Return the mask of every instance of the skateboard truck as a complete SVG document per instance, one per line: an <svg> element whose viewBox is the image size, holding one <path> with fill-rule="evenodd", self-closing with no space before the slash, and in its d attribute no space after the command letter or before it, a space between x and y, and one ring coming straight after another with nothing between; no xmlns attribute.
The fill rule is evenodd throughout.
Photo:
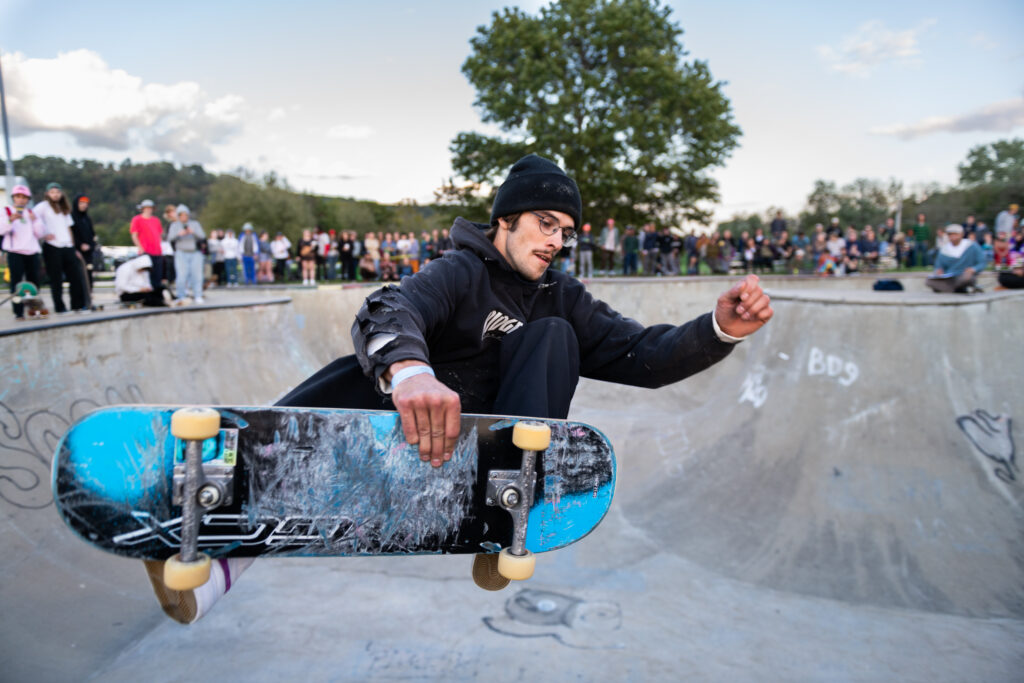
<svg viewBox="0 0 1024 683"><path fill-rule="evenodd" d="M513 543L498 554L478 554L474 560L473 577L478 586L490 590L498 590L505 587L511 580L525 580L532 576L535 565L535 556L525 548L529 511L532 506L536 481L536 455L549 447L550 441L550 427L544 423L521 421L514 424L512 440L515 446L524 450L520 470L493 470L488 473L486 504L500 507L509 512L513 521Z"/></svg>
<svg viewBox="0 0 1024 683"><path fill-rule="evenodd" d="M197 552L201 509L208 509L231 502L233 477L229 467L217 466L204 467L202 460L203 441L217 436L220 429L220 413L210 408L182 408L173 413L171 421L171 434L185 443L185 464L175 466L173 503L182 506L181 543L180 552L167 560L164 566L164 583L169 589L181 591L195 589L209 580L211 563L209 555Z"/></svg>

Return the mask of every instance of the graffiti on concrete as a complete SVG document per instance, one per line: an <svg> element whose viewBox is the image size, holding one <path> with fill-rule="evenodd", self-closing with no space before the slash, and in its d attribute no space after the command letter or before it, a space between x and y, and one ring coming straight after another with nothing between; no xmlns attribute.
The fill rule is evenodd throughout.
<svg viewBox="0 0 1024 683"><path fill-rule="evenodd" d="M833 354L827 354L817 347L812 347L808 358L807 371L809 376L823 375L835 379L842 387L847 387L853 384L859 377L859 369L857 364Z"/></svg>
<svg viewBox="0 0 1024 683"><path fill-rule="evenodd" d="M79 398L71 401L64 410L39 409L19 414L14 407L0 401L0 500L22 509L40 509L53 503L49 485L51 462L58 443L70 425L102 404L92 399ZM108 387L103 394L107 404L143 403L141 389L131 384L124 393L113 387Z"/></svg>
<svg viewBox="0 0 1024 683"><path fill-rule="evenodd" d="M502 617L486 617L482 620L488 628L497 633L518 638L535 638L550 637L568 647L579 649L620 649L622 645L614 641L613 637L621 627L622 618L620 606L616 603L584 600L551 591L527 589L520 591L506 602L505 609L506 614Z"/></svg>
<svg viewBox="0 0 1024 683"><path fill-rule="evenodd" d="M739 402L749 401L755 408L759 408L766 402L767 396L767 389L764 384L765 369L764 366L757 366L748 374L741 387L741 394Z"/></svg>
<svg viewBox="0 0 1024 683"><path fill-rule="evenodd" d="M970 414L957 417L957 425L978 451L994 463L993 474L1005 483L1016 483L1019 467L1016 462L1015 448L1011 428L1012 419L1008 416L991 414L984 410L979 409Z"/></svg>

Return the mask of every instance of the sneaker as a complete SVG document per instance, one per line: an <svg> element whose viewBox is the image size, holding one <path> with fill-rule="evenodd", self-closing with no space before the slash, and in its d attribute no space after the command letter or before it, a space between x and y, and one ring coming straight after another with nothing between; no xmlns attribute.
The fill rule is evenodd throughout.
<svg viewBox="0 0 1024 683"><path fill-rule="evenodd" d="M26 319L25 315L19 315L15 316L15 321L18 322L22 322L26 320Z"/></svg>
<svg viewBox="0 0 1024 683"><path fill-rule="evenodd" d="M162 610L171 618L181 624L190 624L195 622L208 612L221 596L225 594L256 558L243 557L212 560L211 575L207 583L195 589L186 591L178 591L167 588L163 581L164 561L144 561L145 569Z"/></svg>
<svg viewBox="0 0 1024 683"><path fill-rule="evenodd" d="M197 297L194 301L195 304L200 305L204 304L206 300L202 297Z"/></svg>

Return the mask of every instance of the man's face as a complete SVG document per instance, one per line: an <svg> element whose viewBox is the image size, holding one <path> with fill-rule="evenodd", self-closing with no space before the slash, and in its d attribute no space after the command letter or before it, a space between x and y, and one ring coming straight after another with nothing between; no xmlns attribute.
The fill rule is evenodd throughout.
<svg viewBox="0 0 1024 683"><path fill-rule="evenodd" d="M187 224L189 220L189 214L184 212L177 213L179 223L180 222L183 224Z"/></svg>
<svg viewBox="0 0 1024 683"><path fill-rule="evenodd" d="M527 280L534 281L539 279L550 265L563 245L562 229L554 229L551 235L544 234L540 224L543 219L549 228L573 229L573 219L566 213L550 210L541 210L534 212L528 211L521 214L514 231L509 230L510 226L503 219L499 219L499 226L494 242L495 246L514 270Z"/></svg>
<svg viewBox="0 0 1024 683"><path fill-rule="evenodd" d="M144 206L141 210L143 216L147 218L152 217L154 212L154 208L150 206Z"/></svg>
<svg viewBox="0 0 1024 683"><path fill-rule="evenodd" d="M947 235L952 245L955 246L959 244L963 238L963 233L959 232L948 232Z"/></svg>
<svg viewBox="0 0 1024 683"><path fill-rule="evenodd" d="M925 222L925 214L918 214L917 216L917 220L918 224L924 224Z"/></svg>

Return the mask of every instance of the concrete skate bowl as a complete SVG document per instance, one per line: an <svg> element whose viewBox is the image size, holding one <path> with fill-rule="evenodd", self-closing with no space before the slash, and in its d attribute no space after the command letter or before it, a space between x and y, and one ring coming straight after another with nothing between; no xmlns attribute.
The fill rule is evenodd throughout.
<svg viewBox="0 0 1024 683"><path fill-rule="evenodd" d="M997 293L968 298L867 292L864 281L830 282L805 293L806 279L769 281L775 293L776 320L713 369L675 386L652 391L583 381L571 417L598 425L615 443L621 472L611 515L587 540L541 560L535 580L499 595L472 588L464 558L286 560L258 563L215 611L190 628L173 625L158 610L139 566L90 549L62 526L48 501L48 460L67 423L93 407L114 402L267 404L337 355L350 352L349 324L367 290L300 291L256 305L104 320L0 338L5 360L0 478L1 612L0 669L8 680L139 680L175 680L192 675L269 680L299 676L353 680L589 677L677 680L680 675L733 680L820 679L1013 680L1024 664L1024 534L1019 423L1022 363L1017 362L1024 298ZM643 323L686 320L709 310L724 283L715 279L592 283L593 293Z"/></svg>
<svg viewBox="0 0 1024 683"><path fill-rule="evenodd" d="M868 292L778 290L773 298L777 319L710 372L653 393L589 382L576 405L577 417L605 426L619 448L623 469L617 499L626 517L669 550L712 570L756 585L850 602L971 616L1024 618L1024 478L1015 445L1021 443L1023 363L1018 357L1024 298L1015 295L981 300ZM658 306L687 297L658 296Z"/></svg>

